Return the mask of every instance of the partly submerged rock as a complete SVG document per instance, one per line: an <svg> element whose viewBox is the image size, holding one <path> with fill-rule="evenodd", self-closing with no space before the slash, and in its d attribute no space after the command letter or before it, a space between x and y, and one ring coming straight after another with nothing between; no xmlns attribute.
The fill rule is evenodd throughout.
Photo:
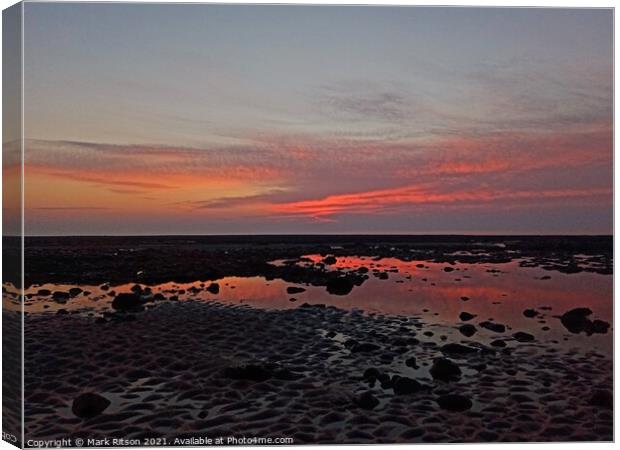
<svg viewBox="0 0 620 450"><path fill-rule="evenodd" d="M291 286L287 287L287 293L290 294L295 294L305 292L306 290L307 289L295 286Z"/></svg>
<svg viewBox="0 0 620 450"><path fill-rule="evenodd" d="M112 303L112 308L119 311L139 311L143 309L143 304L142 300L140 296L134 293L119 293L114 299Z"/></svg>
<svg viewBox="0 0 620 450"><path fill-rule="evenodd" d="M218 294L220 290L220 287L218 283L212 283L205 289L209 292L213 294Z"/></svg>
<svg viewBox="0 0 620 450"><path fill-rule="evenodd" d="M560 320L566 329L572 333L577 334L584 332L588 335L596 333L603 334L607 333L610 326L610 324L604 321L597 319L593 321L588 318L592 313L591 309L584 307L580 308L576 308L569 311L560 316Z"/></svg>
<svg viewBox="0 0 620 450"><path fill-rule="evenodd" d="M476 317L476 315L466 312L461 312L459 316L459 319L464 322L471 320Z"/></svg>
<svg viewBox="0 0 620 450"><path fill-rule="evenodd" d="M330 294L335 295L345 295L349 294L352 290L354 286L352 281L345 277L339 277L331 279L327 282L326 289Z"/></svg>
<svg viewBox="0 0 620 450"><path fill-rule="evenodd" d="M70 294L67 292L59 291L55 291L52 295L53 300L54 300L60 303L65 302L70 299Z"/></svg>
<svg viewBox="0 0 620 450"><path fill-rule="evenodd" d="M323 264L327 265L331 265L336 264L337 260L335 256L331 255L326 257L322 260Z"/></svg>
<svg viewBox="0 0 620 450"><path fill-rule="evenodd" d="M84 291L80 288L78 287L74 287L69 289L69 293L70 297L75 297Z"/></svg>
<svg viewBox="0 0 620 450"><path fill-rule="evenodd" d="M521 342L531 342L535 340L534 336L528 333L519 331L513 334L513 337L516 341Z"/></svg>
<svg viewBox="0 0 620 450"><path fill-rule="evenodd" d="M480 323L479 322L479 326L483 328L487 329L496 333L502 333L506 331L506 329L505 325L492 322L488 321L484 321Z"/></svg>
<svg viewBox="0 0 620 450"><path fill-rule="evenodd" d="M459 327L459 330L464 336L469 337L473 336L476 332L477 330L475 326L470 324L464 324Z"/></svg>

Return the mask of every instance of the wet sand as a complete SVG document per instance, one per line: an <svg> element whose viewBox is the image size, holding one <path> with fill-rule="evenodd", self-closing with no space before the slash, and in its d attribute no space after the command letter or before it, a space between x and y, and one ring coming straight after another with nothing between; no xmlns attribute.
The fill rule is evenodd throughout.
<svg viewBox="0 0 620 450"><path fill-rule="evenodd" d="M348 248L273 248L263 249L265 269L257 282L268 291L251 290L238 278L198 278L183 286L174 274L158 283L145 283L135 271L132 282L110 282L116 275L108 268L59 278L62 269L46 281L38 274L28 291L26 325L26 439L123 437L128 438L165 437L169 446L178 438L228 436L291 437L295 443L358 443L524 441L607 441L613 439L611 329L611 289L593 290L594 296L571 299L553 301L544 291L576 276L598 277L595 284L611 284L609 254L556 252L547 256L506 253L506 247L472 257L472 248L420 254L390 245L353 256ZM528 290L501 294L502 281L524 273ZM409 305L395 293L397 289L412 296ZM380 296L383 285L383 297L370 308L367 298ZM352 282L330 289L335 278ZM234 262L241 255L237 248L228 250ZM380 309L394 298L399 307ZM69 297L54 296L53 286ZM592 310L568 314L581 306ZM262 302L251 298L270 293ZM488 297L482 294L483 287L492 288ZM128 302L117 301L120 292ZM82 395L95 392L94 400ZM447 294L428 296L435 291Z"/></svg>

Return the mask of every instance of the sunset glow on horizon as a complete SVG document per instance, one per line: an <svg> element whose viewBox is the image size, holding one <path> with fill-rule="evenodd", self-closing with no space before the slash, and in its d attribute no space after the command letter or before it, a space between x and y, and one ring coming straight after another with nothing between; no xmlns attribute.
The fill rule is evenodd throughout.
<svg viewBox="0 0 620 450"><path fill-rule="evenodd" d="M604 10L184 5L60 4L29 3L25 5L25 225L27 234L146 234L335 233L606 234L612 233L613 171L613 12Z"/></svg>

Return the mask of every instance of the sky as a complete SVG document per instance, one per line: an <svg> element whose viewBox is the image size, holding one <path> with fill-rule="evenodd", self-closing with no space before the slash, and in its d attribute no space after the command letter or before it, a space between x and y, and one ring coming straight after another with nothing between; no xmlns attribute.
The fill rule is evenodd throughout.
<svg viewBox="0 0 620 450"><path fill-rule="evenodd" d="M611 9L511 9L379 7L26 3L24 13L25 229L30 235L118 234L443 233L484 234L612 234L613 14Z"/></svg>

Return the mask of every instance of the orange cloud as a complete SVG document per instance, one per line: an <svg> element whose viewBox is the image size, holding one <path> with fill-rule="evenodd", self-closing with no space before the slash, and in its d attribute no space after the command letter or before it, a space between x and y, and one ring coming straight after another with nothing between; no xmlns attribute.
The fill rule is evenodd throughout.
<svg viewBox="0 0 620 450"><path fill-rule="evenodd" d="M385 212L398 208L421 205L436 205L459 206L472 204L486 204L497 201L516 202L525 200L566 199L598 197L596 196L611 196L611 189L567 189L536 191L500 191L489 189L482 189L444 193L435 192L426 186L413 185L390 189L383 189L349 194L331 195L320 199L276 204L271 206L273 212L281 214L305 216L319 218L341 214L378 213Z"/></svg>

